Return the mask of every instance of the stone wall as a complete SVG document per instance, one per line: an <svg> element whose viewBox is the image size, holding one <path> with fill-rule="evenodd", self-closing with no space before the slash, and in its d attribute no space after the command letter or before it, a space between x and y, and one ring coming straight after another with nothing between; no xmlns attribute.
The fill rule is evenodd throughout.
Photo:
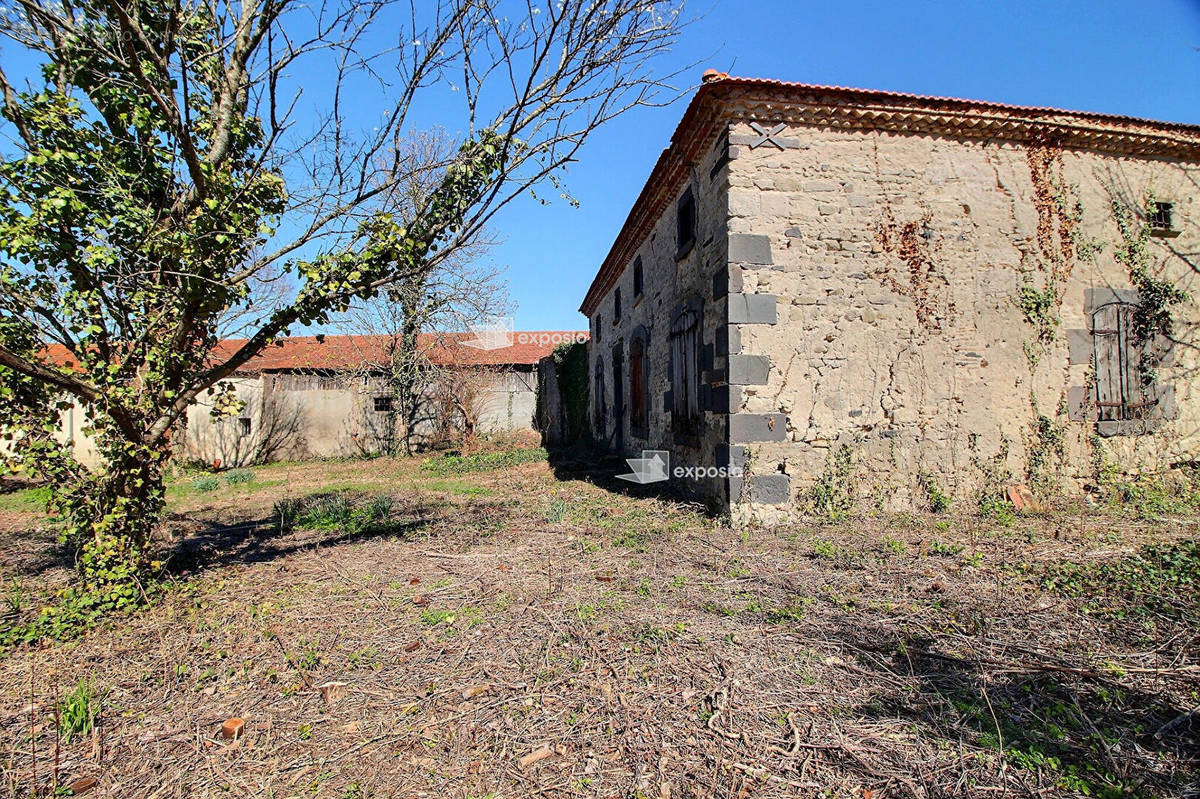
<svg viewBox="0 0 1200 799"><path fill-rule="evenodd" d="M1200 252L1199 168L1193 164L1001 142L786 127L764 142L762 128L735 121L730 130L728 214L732 414L729 435L750 475L745 488L760 516L801 507L822 475L852 485L856 501L884 508L923 506L932 485L968 503L1005 480L1035 484L1045 493L1076 491L1095 476L1099 458L1129 469L1151 469L1194 458L1200 445L1200 389L1195 374L1200 278L1185 254ZM1123 241L1113 210L1114 200L1140 212L1151 199L1174 203L1174 232L1147 241L1150 269L1194 298L1172 308L1177 343L1158 369L1159 404L1152 422L1135 425L1095 425L1090 312L1107 297L1130 297L1136 286L1116 255ZM850 469L834 469L838 453L850 455Z"/></svg>
<svg viewBox="0 0 1200 799"><path fill-rule="evenodd" d="M590 319L589 384L592 432L595 439L615 451L636 458L646 449L670 451L672 467L717 467L726 457L723 336L726 329L723 308L714 304L714 292L721 298L727 283L726 203L728 180L724 143L719 144L697 163L690 166L686 185L672 187L663 212L629 259L615 285L604 295ZM674 315L690 301L702 309L701 377L700 398L704 422L698 438L679 438L672 431L670 330ZM629 385L630 344L635 335L646 337L648 412L644 436L630 430ZM697 224L694 244L682 250L677 246L677 210L680 199L689 190L695 199ZM721 504L725 501L725 483L714 478L694 479L689 477L672 481L674 490ZM620 355L624 394L619 441L613 370L614 352ZM604 424L596 425L595 373L598 363L604 374ZM634 294L633 265L641 258L644 287L641 297ZM622 314L615 316L616 291L622 297Z"/></svg>

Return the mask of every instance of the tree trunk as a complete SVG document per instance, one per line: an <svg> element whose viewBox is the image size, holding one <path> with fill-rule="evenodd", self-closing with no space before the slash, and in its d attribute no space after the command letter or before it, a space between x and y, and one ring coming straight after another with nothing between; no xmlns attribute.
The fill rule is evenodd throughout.
<svg viewBox="0 0 1200 799"><path fill-rule="evenodd" d="M116 604L137 603L142 597L141 583L150 567L152 536L164 504L164 469L170 453L166 445L151 448L129 443L123 449L123 456L108 463L103 473L89 477L63 508L70 524L69 535L78 545L77 566L85 591L106 595Z"/></svg>

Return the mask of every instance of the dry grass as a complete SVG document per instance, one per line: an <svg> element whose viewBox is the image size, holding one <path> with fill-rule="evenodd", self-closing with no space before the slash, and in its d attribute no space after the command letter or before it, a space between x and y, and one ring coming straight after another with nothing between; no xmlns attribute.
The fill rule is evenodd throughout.
<svg viewBox="0 0 1200 799"><path fill-rule="evenodd" d="M823 796L1070 796L1083 792L1175 797L1197 791L1197 720L1185 714L1200 703L1196 620L1138 613L1121 616L1042 589L1036 576L1051 563L1110 560L1147 543L1195 537L1194 520L1140 522L1098 513L1025 519L1001 528L975 518L873 518L831 526L732 530L683 505L651 497L631 498L579 480L557 479L544 463L447 478L423 474L414 460L280 466L259 470L257 482L204 494L176 487L171 504L177 584L157 605L68 644L12 651L0 664L0 786L15 797L88 776L100 779L92 795L183 796L698 797ZM275 499L328 492L332 488L393 495L393 523L382 532L279 532L268 520ZM6 584L18 579L33 597L65 580L64 564L45 557L45 535L16 534L37 524L35 514L8 510L3 564ZM93 733L56 745L53 707L85 677L103 696ZM223 720L244 717L245 736L229 742L218 735Z"/></svg>

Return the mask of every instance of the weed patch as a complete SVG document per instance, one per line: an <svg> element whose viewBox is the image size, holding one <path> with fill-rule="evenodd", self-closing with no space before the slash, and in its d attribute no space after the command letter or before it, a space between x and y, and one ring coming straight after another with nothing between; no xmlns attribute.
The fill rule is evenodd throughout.
<svg viewBox="0 0 1200 799"><path fill-rule="evenodd" d="M9 511L32 512L44 510L52 496L49 486L36 486L31 488L24 489L0 495L0 510Z"/></svg>
<svg viewBox="0 0 1200 799"><path fill-rule="evenodd" d="M495 452L479 453L466 456L448 454L424 460L419 467L422 471L437 475L449 475L496 470L528 463L545 461L549 455L543 447L521 448Z"/></svg>
<svg viewBox="0 0 1200 799"><path fill-rule="evenodd" d="M1130 615L1155 613L1174 618L1200 619L1200 542L1192 539L1169 545L1150 545L1129 556L1112 562L1097 564L1064 563L1047 569L1042 579L1042 585L1048 590L1075 598L1084 598L1093 611L1120 618Z"/></svg>
<svg viewBox="0 0 1200 799"><path fill-rule="evenodd" d="M339 531L351 534L387 532L393 525L392 514L395 502L387 495L375 495L360 503L353 503L345 493L319 496L305 507L305 502L296 507L286 500L275 504L278 523L282 525L286 519L294 518L296 526L319 531Z"/></svg>
<svg viewBox="0 0 1200 799"><path fill-rule="evenodd" d="M81 680L72 692L58 702L56 709L58 733L68 745L73 736L83 737L91 732L100 713L102 703L102 699L87 680Z"/></svg>
<svg viewBox="0 0 1200 799"><path fill-rule="evenodd" d="M853 451L849 445L843 444L835 450L831 451L827 459L824 471L810 490L808 497L809 511L832 522L847 516L852 511L854 502Z"/></svg>
<svg viewBox="0 0 1200 799"><path fill-rule="evenodd" d="M192 481L191 487L195 490L203 493L207 493L217 490L221 485L221 481L216 475L208 475Z"/></svg>

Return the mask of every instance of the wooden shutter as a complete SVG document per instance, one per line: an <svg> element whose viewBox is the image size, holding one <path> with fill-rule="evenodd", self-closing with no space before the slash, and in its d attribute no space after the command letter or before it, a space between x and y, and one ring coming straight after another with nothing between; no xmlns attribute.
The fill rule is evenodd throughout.
<svg viewBox="0 0 1200 799"><path fill-rule="evenodd" d="M1120 335L1118 305L1113 304L1102 307L1093 313L1092 326L1095 355L1096 399L1099 421L1120 420L1123 401Z"/></svg>
<svg viewBox="0 0 1200 799"><path fill-rule="evenodd" d="M699 419L699 377L698 373L699 359L699 331L698 320L694 314L689 314L690 318L685 334L685 361L688 371L687 396L687 415L689 422L689 429L695 430Z"/></svg>
<svg viewBox="0 0 1200 799"><path fill-rule="evenodd" d="M630 420L631 426L634 430L645 431L647 416L645 382L645 344L641 339L636 339L631 343L630 358L630 395L631 399Z"/></svg>
<svg viewBox="0 0 1200 799"><path fill-rule="evenodd" d="M699 395L699 358L700 336L699 314L691 309L681 314L672 327L671 341L672 363L673 428L681 432L696 432L700 418Z"/></svg>
<svg viewBox="0 0 1200 799"><path fill-rule="evenodd" d="M1135 335L1133 323L1136 306L1115 303L1101 307L1092 314L1092 328L1095 351L1096 381L1096 398L1099 421L1113 421L1143 418L1154 401L1147 401L1148 394L1141 367L1142 348Z"/></svg>

